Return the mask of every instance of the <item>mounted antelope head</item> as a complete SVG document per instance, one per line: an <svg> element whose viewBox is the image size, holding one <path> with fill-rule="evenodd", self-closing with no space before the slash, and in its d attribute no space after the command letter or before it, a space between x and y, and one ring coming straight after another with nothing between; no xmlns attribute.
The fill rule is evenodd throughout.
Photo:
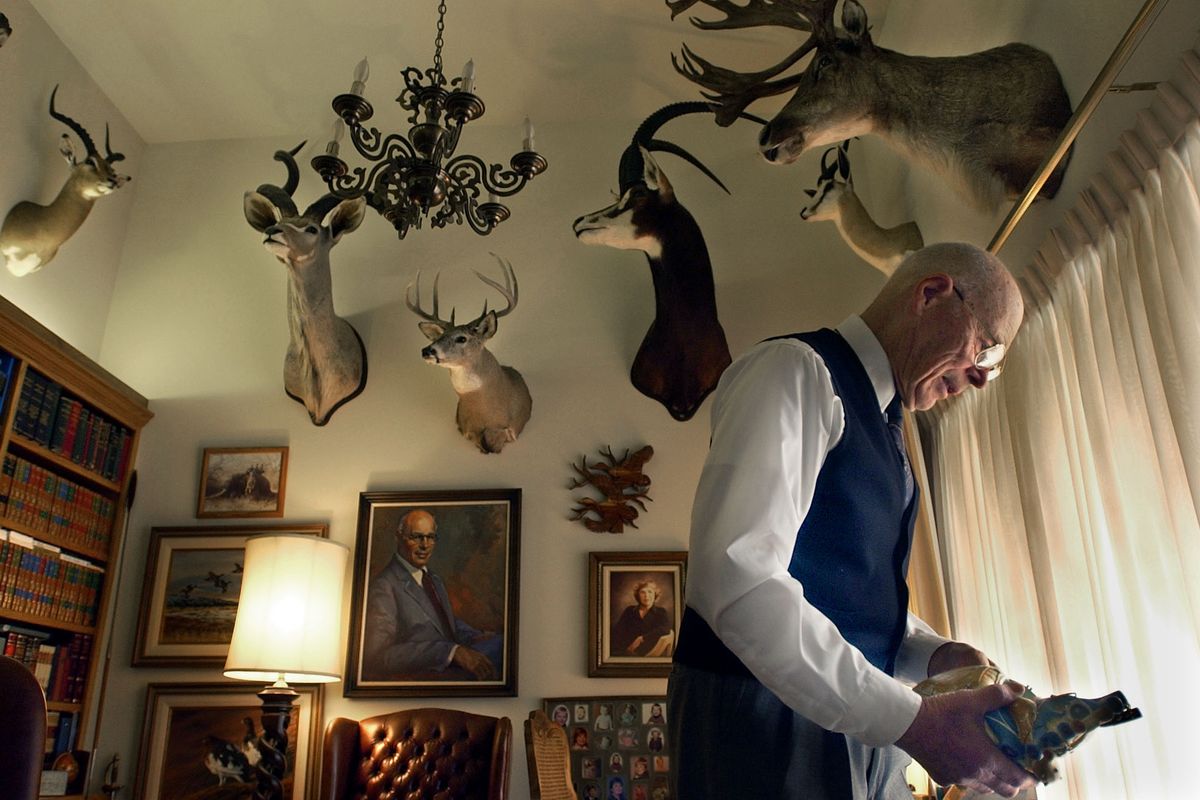
<svg viewBox="0 0 1200 800"><path fill-rule="evenodd" d="M360 226L366 209L363 197L343 201L331 194L324 195L300 214L292 198L300 176L294 155L305 145L304 141L291 151L276 151L275 156L288 170L284 187L266 184L244 194L244 213L252 228L265 235L263 246L287 267L288 283L287 298L290 341L284 365L285 392L305 406L314 425L323 426L340 406L357 396L364 389L367 378L366 352L360 337L350 323L335 314L332 293L330 250L348 233Z"/></svg>
<svg viewBox="0 0 1200 800"><path fill-rule="evenodd" d="M810 221L830 220L834 222L841 237L854 252L886 276L890 276L908 253L923 247L923 237L917 224L911 221L889 228L883 228L874 221L854 191L848 151L850 140L825 151L822 157L822 170L816 188L804 190L812 200L800 213L801 218Z"/></svg>
<svg viewBox="0 0 1200 800"><path fill-rule="evenodd" d="M948 172L954 183L982 210L993 210L1003 196L1020 196L1073 113L1060 75L1049 55L1029 45L1014 43L964 56L935 58L909 56L874 45L868 30L867 15L858 0L843 0L841 19L844 30L834 31L833 14L838 0L751 0L743 6L727 0L666 0L673 17L700 2L726 15L718 21L690 20L704 30L776 25L809 33L803 43L779 64L757 73L739 73L713 65L684 46L681 60L672 55L677 71L707 90L705 96L717 103L717 124L728 125L754 100L795 89L795 93L778 114L761 129L758 145L767 162L789 164L805 151L858 135L877 134L891 146L935 171ZM1040 195L1051 198L1057 191L1067 162L1065 158L1046 182ZM774 79L811 53L812 57L802 73Z"/></svg>
<svg viewBox="0 0 1200 800"><path fill-rule="evenodd" d="M649 153L653 150L669 152L686 159L725 190L724 185L703 164L677 145L654 138L658 129L669 120L689 113L712 113L706 102L674 103L655 112L641 124L621 156L619 171L620 195L616 203L576 219L572 228L581 243L644 252L648 258L655 294L656 313L631 366L630 378L637 390L664 405L675 420L690 420L731 360L723 329L718 319L711 261L700 228L688 210L678 202L670 182Z"/></svg>
<svg viewBox="0 0 1200 800"><path fill-rule="evenodd" d="M511 367L501 365L486 346L497 330L497 320L515 309L518 299L518 286L512 266L497 256L504 278L503 285L476 271L477 277L504 297L507 306L499 310L489 310L485 301L482 314L467 324L455 324L453 308L448 321L438 317L438 274L434 280L431 312L424 311L420 301L419 270L414 282L406 288L405 305L423 320L417 326L431 343L420 352L428 363L446 367L450 372L451 384L458 396L456 419L459 432L484 453L499 453L506 444L516 440L530 417L532 402L526 383L518 371Z"/></svg>
<svg viewBox="0 0 1200 800"><path fill-rule="evenodd" d="M89 214L96 199L109 194L132 178L116 173L112 165L124 159L124 155L111 150L107 123L105 130L106 155L101 156L86 129L76 121L56 111L55 106L56 86L50 97L49 115L64 124L79 137L86 151L85 158L79 160L69 134L63 133L59 150L70 166L67 179L54 200L47 206L28 201L18 202L8 213L0 229L0 252L10 273L19 277L38 270L54 258L60 246L75 233Z"/></svg>

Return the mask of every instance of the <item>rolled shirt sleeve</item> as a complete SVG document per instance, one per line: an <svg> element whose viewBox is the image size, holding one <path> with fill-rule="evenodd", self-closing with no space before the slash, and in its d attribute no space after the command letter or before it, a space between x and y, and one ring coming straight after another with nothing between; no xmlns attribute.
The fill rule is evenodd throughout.
<svg viewBox="0 0 1200 800"><path fill-rule="evenodd" d="M803 586L788 571L797 533L810 508L818 475L828 452L841 438L845 416L824 362L810 346L793 338L762 342L727 369L713 398L711 449L700 479L693 508L687 602L763 684L794 710L826 729L848 734L874 747L895 742L911 724L921 703L918 695L869 663L859 650L845 640L833 623L806 600ZM920 644L910 653L915 661L921 658Z"/></svg>

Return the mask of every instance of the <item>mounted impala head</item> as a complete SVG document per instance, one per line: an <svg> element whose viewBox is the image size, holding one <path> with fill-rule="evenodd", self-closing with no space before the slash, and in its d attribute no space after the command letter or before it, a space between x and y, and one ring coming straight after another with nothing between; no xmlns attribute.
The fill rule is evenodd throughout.
<svg viewBox="0 0 1200 800"><path fill-rule="evenodd" d="M909 221L891 228L883 228L876 223L864 206L854 190L848 151L850 139L830 148L822 156L822 169L816 188L804 190L812 201L800 211L801 218L807 221L833 221L846 244L861 258L887 276L892 274L907 254L923 247L923 236L915 222Z"/></svg>
<svg viewBox="0 0 1200 800"><path fill-rule="evenodd" d="M305 405L314 424L324 425L336 409L363 391L367 377L366 353L356 329L334 312L329 251L347 234L358 228L365 214L365 200L361 197L345 201L327 193L300 214L292 198L300 175L294 156L304 146L304 141L291 151L277 151L275 156L288 170L284 187L266 184L244 194L244 213L252 228L265 235L263 246L288 268L288 310L290 341L284 368L285 393Z"/></svg>
<svg viewBox="0 0 1200 800"><path fill-rule="evenodd" d="M471 322L461 325L455 324L453 308L448 321L439 317L438 294L438 274L434 280L431 311L427 312L420 306L420 271L405 291L406 306L423 320L417 325L431 343L420 351L426 361L449 369L452 385L459 398L456 417L460 433L485 453L496 453L519 436L531 414L531 398L524 379L514 368L501 365L487 348L487 343L496 332L498 319L508 314L515 308L518 298L518 286L512 266L497 256L504 278L503 285L476 271L477 277L504 297L507 305L501 310L489 310L485 301L482 313Z"/></svg>
<svg viewBox="0 0 1200 800"><path fill-rule="evenodd" d="M754 100L796 89L790 101L760 132L759 147L769 163L790 163L805 151L871 132L935 170L947 170L980 208L992 209L1002 195L1018 196L1051 150L1072 112L1059 72L1046 52L1017 42L971 55L940 58L912 57L876 46L869 35L866 12L857 0L842 0L842 30L836 30L832 19L838 0L751 0L743 6L727 0L666 0L673 17L700 1L726 15L719 21L691 20L701 29L727 29L777 25L808 33L802 44L779 64L757 73L739 73L713 65L684 46L681 59L672 58L678 71L707 90L705 96L717 103L717 123L728 126ZM1043 188L1043 196L1054 196L1066 165L1064 161ZM800 74L776 78L811 53L812 57Z"/></svg>
<svg viewBox="0 0 1200 800"><path fill-rule="evenodd" d="M727 192L720 180L694 157L675 144L655 138L658 129L668 121L689 113L713 113L707 102L674 103L655 112L641 124L621 156L619 168L619 196L616 203L576 219L572 228L582 243L644 252L649 260L656 298L656 317L645 336L631 368L631 382L640 392L662 403L676 420L690 420L731 360L724 334L718 320L711 264L704 239L694 218L678 201L668 179L651 155L651 150L674 153L695 166Z"/></svg>
<svg viewBox="0 0 1200 800"><path fill-rule="evenodd" d="M27 201L16 204L9 212L0 230L0 257L4 257L8 271L22 277L39 269L54 258L59 248L80 226L89 214L95 200L116 190L132 178L117 173L112 165L124 159L124 155L111 150L107 123L105 129L106 155L101 155L84 126L55 110L56 85L50 98L49 113L51 117L63 123L77 135L85 148L84 158L79 159L69 134L63 134L59 150L70 166L67 179L56 198L47 206Z"/></svg>

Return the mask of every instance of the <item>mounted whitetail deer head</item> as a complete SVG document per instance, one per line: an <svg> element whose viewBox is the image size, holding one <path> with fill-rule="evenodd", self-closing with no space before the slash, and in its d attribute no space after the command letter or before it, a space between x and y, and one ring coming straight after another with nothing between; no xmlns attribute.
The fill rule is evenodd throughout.
<svg viewBox="0 0 1200 800"><path fill-rule="evenodd" d="M780 26L808 33L802 45L777 65L756 73L739 73L711 64L684 46L681 60L672 55L676 70L708 91L703 94L717 105L717 124L729 125L752 101L796 89L784 107L761 131L758 144L766 161L789 164L805 151L858 135L873 134L930 169L943 173L982 210L993 211L1003 197L1019 197L1051 149L1073 112L1060 75L1048 53L1016 42L970 55L937 58L910 56L876 46L869 35L866 12L857 0L842 0L842 30L835 30L833 15L838 0L751 0L743 6L728 0L666 0L673 17L701 2L725 15L715 22L692 18L693 25L706 30ZM1043 197L1055 196L1068 160L1064 158L1040 191ZM811 53L812 57L800 74L776 78Z"/></svg>
<svg viewBox="0 0 1200 800"><path fill-rule="evenodd" d="M916 223L912 220L890 228L880 227L869 214L854 190L848 152L850 140L824 151L821 164L822 168L816 188L804 190L812 201L800 211L801 218L808 221L833 221L843 240L858 256L889 277L908 253L923 247L923 237Z"/></svg>
<svg viewBox="0 0 1200 800"><path fill-rule="evenodd" d="M84 158L79 159L69 134L63 133L59 150L70 166L67 179L54 200L47 206L28 201L19 202L10 209L0 229L0 256L11 274L21 277L38 270L53 259L61 245L77 231L89 214L96 199L109 194L132 178L116 173L112 165L124 159L124 155L111 150L107 123L105 129L106 154L102 156L85 128L73 119L57 112L55 108L57 85L50 96L49 115L64 124L79 137L86 151Z"/></svg>
<svg viewBox="0 0 1200 800"><path fill-rule="evenodd" d="M501 365L486 345L496 332L498 319L510 313L518 302L518 284L511 265L493 254L499 262L504 279L503 285L476 271L477 277L504 297L507 306L499 310L489 310L485 301L482 314L467 324L455 324L453 308L448 321L438 317L438 273L434 280L431 311L427 312L421 307L420 272L406 290L406 306L423 320L417 326L431 343L420 351L426 362L448 368L452 386L459 397L455 419L460 433L484 453L499 453L505 445L517 439L530 417L532 400L524 379L515 368Z"/></svg>
<svg viewBox="0 0 1200 800"><path fill-rule="evenodd" d="M690 162L727 192L720 180L693 156L675 144L654 138L659 128L669 120L690 113L713 113L707 103L690 102L669 105L653 113L641 124L621 156L619 170L620 195L616 203L576 219L572 228L581 243L644 252L648 258L655 294L656 314L633 361L630 374L633 385L643 394L661 403L676 420L685 421L693 416L731 361L724 331L718 319L711 261L700 228L688 210L679 203L669 181L650 154L651 150L673 153ZM759 122L758 118L740 115Z"/></svg>
<svg viewBox="0 0 1200 800"><path fill-rule="evenodd" d="M291 151L277 151L274 157L287 167L287 179L283 187L266 184L244 194L244 213L252 228L266 235L263 244L288 270L287 306L290 339L284 365L285 392L306 407L313 425L324 426L336 410L363 391L367 378L367 358L362 340L351 324L335 314L332 292L330 249L361 224L366 207L363 197L343 201L332 194L325 194L300 214L292 198L300 176L294 155L305 145L304 141Z"/></svg>

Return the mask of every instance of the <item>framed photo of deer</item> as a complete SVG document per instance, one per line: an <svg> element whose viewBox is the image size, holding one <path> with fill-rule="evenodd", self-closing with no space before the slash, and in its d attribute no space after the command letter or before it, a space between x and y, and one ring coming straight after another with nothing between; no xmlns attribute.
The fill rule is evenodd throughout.
<svg viewBox="0 0 1200 800"><path fill-rule="evenodd" d="M277 518L283 516L285 497L288 447L248 447L244 448L204 448L196 516L200 518Z"/></svg>
<svg viewBox="0 0 1200 800"><path fill-rule="evenodd" d="M348 653L343 687L345 696L516 696L517 654L520 488L407 492L373 492L360 494Z"/></svg>
<svg viewBox="0 0 1200 800"><path fill-rule="evenodd" d="M255 766L261 758L259 738L262 704L256 694L261 689L252 684L234 683L152 683L148 686L135 792L135 796L149 800L190 797L249 797L257 787ZM286 771L283 777L283 799L299 800L313 793L320 759L323 688L319 685L295 685L299 695L292 710L287 733Z"/></svg>
<svg viewBox="0 0 1200 800"><path fill-rule="evenodd" d="M132 665L182 667L222 666L227 655L240 595L245 542L248 537L265 533L297 533L328 537L328 530L325 524L299 524L295 525L261 525L230 527L153 527L148 551Z"/></svg>
<svg viewBox="0 0 1200 800"><path fill-rule="evenodd" d="M674 646L682 618L687 555L686 551L661 552L593 552L589 554L588 627L588 677L667 677L670 671Z"/></svg>

